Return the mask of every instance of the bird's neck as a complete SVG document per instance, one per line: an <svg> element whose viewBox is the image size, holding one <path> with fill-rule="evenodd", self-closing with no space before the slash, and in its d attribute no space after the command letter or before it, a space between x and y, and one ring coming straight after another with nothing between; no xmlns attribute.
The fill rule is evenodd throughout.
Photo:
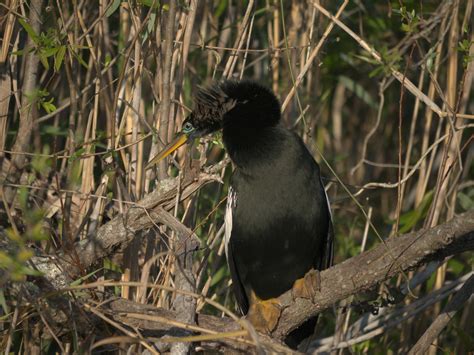
<svg viewBox="0 0 474 355"><path fill-rule="evenodd" d="M247 170L251 168L254 170L267 162L269 162L278 157L281 153L281 145L282 141L285 137L285 130L279 126L272 126L255 129L231 127L225 127L223 131L223 138L224 144L231 159L237 168Z"/></svg>

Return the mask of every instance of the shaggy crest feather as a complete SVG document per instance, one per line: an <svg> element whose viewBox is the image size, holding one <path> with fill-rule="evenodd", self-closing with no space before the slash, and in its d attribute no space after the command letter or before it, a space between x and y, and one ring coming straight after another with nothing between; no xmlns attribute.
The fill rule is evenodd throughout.
<svg viewBox="0 0 474 355"><path fill-rule="evenodd" d="M205 88L201 86L195 97L194 104L193 114L195 118L199 118L199 125L204 126L221 124L222 120L222 117L236 105L237 101L229 97L224 91L221 85L223 85L218 83L210 87Z"/></svg>

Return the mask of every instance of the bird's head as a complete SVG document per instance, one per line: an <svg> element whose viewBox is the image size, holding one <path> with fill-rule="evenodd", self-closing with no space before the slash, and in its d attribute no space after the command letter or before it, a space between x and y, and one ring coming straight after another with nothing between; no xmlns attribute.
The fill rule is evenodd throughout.
<svg viewBox="0 0 474 355"><path fill-rule="evenodd" d="M208 87L200 88L195 97L193 111L183 122L182 129L178 136L147 164L146 169L158 162L189 141L206 135L221 129L228 130L241 130L254 131L264 127L274 126L278 124L281 114L279 101L270 89L254 81L241 81L227 80Z"/></svg>

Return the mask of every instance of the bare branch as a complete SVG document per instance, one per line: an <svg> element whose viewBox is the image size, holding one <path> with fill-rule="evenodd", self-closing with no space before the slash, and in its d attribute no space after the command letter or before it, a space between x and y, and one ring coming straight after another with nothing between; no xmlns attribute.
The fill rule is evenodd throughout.
<svg viewBox="0 0 474 355"><path fill-rule="evenodd" d="M291 291L284 294L280 299L284 308L282 315L273 335L278 338L282 338L307 319L319 313L351 295L369 290L378 284L395 276L402 271L407 271L433 260L441 260L450 255L474 249L474 210L458 216L446 223L430 229L426 229L387 239L385 243L359 255L349 259L321 273L321 290L315 295L314 303L309 300L302 299L292 300Z"/></svg>
<svg viewBox="0 0 474 355"><path fill-rule="evenodd" d="M276 328L271 336L278 340L284 339L286 335L305 321L342 300L350 296L373 288L381 282L432 260L442 260L446 257L466 251L474 250L474 210L458 216L446 223L430 229L426 229L388 239L385 243L322 272L321 273L321 289L317 292L313 301L302 299L293 300L290 290L279 298L283 308L282 315ZM112 312L111 317L117 320L138 328L152 330L160 330L162 335L171 329L174 325L164 324L162 320L153 321L149 318L145 321L134 318L132 322L129 317L125 317L118 310L131 309L130 306L122 308L111 305L115 303L107 303L107 307L118 312ZM222 332L229 332L242 328L229 318L220 318L204 315L198 315L198 324L207 329ZM172 311L164 311L159 315L171 319L176 319L176 313ZM147 313L150 306L143 306ZM139 314L141 306L136 306Z"/></svg>

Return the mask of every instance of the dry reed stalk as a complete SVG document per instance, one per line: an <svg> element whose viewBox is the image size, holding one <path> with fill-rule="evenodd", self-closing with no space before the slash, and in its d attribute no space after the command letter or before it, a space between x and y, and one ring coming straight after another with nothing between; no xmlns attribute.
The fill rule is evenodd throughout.
<svg viewBox="0 0 474 355"><path fill-rule="evenodd" d="M36 114L35 106L31 101L31 96L36 90L39 72L39 57L31 52L25 55L25 68L22 87L22 91L19 126L17 135L14 143L11 149L14 153L11 160L11 164L8 173L8 180L13 183L17 183L20 179L21 174L26 164L26 160L24 155L15 153L30 152L30 141L34 125L34 118ZM39 33L40 31L43 2L42 0L32 0L30 4L30 10L29 24L35 33ZM11 204L15 197L16 189L7 187L4 191L7 203ZM28 37L26 48L31 49L35 48L35 43L32 37Z"/></svg>

